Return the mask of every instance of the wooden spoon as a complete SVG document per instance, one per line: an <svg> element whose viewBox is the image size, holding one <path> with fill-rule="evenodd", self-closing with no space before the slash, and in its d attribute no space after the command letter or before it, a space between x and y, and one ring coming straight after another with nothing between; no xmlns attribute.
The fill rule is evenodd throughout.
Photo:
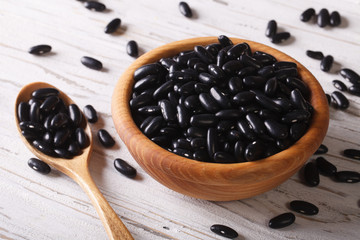
<svg viewBox="0 0 360 240"><path fill-rule="evenodd" d="M133 238L128 230L114 211L101 193L91 177L88 167L89 160L92 149L92 132L84 116L85 131L89 138L90 142L89 146L84 149L81 155L76 156L71 159L65 159L48 156L40 151L33 147L21 133L17 112L17 108L20 102L27 102L31 97L32 92L40 88L56 88L53 86L43 82L34 82L23 87L18 94L15 105L15 119L17 128L24 143L31 151L34 154L40 159L67 175L80 185L90 199L100 217L101 220L110 239L123 239L125 240ZM67 105L74 103L69 97L58 89L60 93L59 96L65 103Z"/></svg>

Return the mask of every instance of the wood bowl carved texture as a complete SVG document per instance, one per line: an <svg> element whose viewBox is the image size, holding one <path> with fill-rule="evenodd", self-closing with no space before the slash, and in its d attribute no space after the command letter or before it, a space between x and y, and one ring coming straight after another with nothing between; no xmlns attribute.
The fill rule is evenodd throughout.
<svg viewBox="0 0 360 240"><path fill-rule="evenodd" d="M305 135L289 148L267 158L252 162L228 164L206 163L185 158L172 153L155 144L142 133L133 121L130 110L129 102L134 83L133 76L135 70L143 65L155 62L164 57L171 57L182 51L190 50L197 45L206 45L218 42L217 37L200 37L170 43L157 48L145 54L133 62L120 78L115 87L112 98L112 116L117 132L138 164L151 176L159 182L169 188L180 193L197 198L216 201L227 201L248 198L270 190L284 182L299 170L320 145L325 137L329 121L329 110L327 100L323 90L319 83L307 69L293 58L275 49L259 43L243 39L231 38L234 44L245 42L249 44L253 52L262 51L271 54L279 61L291 61L297 63L299 74L304 82L309 86L311 92L309 100L314 109L310 126Z"/></svg>

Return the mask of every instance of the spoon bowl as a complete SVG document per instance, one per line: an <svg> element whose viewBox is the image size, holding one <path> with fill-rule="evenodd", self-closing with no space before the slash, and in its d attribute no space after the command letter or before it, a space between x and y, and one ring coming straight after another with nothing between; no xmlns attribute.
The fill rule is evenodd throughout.
<svg viewBox="0 0 360 240"><path fill-rule="evenodd" d="M17 114L17 109L20 102L27 102L31 97L32 92L40 88L57 88L49 84L42 82L34 82L23 87L20 91L16 99L15 106L15 118L17 129L23 142L30 151L37 157L43 161L67 175L80 185L87 194L98 213L108 235L110 239L133 239L128 230L114 211L101 193L90 175L89 168L88 170L89 161L92 150L92 134L88 123L84 116L81 124L89 138L89 145L83 149L81 154L73 157L72 159L66 159L49 156L38 150L22 135ZM66 105L75 104L67 95L58 89L60 97Z"/></svg>

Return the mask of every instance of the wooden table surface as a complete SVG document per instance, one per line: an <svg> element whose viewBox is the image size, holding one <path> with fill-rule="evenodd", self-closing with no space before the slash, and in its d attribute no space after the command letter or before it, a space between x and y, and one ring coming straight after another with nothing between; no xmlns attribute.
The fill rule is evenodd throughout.
<svg viewBox="0 0 360 240"><path fill-rule="evenodd" d="M297 59L315 75L328 94L335 90L331 80L343 78L337 73L343 66L360 72L359 56L360 52L360 0L327 1L233 0L188 0L195 16L190 19L181 15L178 9L178 1L165 1L101 0L109 9L105 12L94 12L87 10L79 0L0 0L0 101L0 239L107 239L106 234L96 212L85 194L72 180L55 169L48 175L40 174L27 167L27 160L33 156L19 139L14 120L14 104L16 96L22 86L35 81L47 82L63 90L82 107L90 103L97 109L100 117L99 121L91 126L94 134L101 128L107 129L116 140L116 146L110 149L104 149L95 138L94 151L91 158L90 171L101 191L136 239L225 239L209 231L212 224L224 224L236 230L242 239L360 239L360 197L359 184L338 183L322 175L319 186L313 188L304 185L297 174L275 189L250 199L227 202L211 202L187 197L165 188L144 172L134 160L116 133L110 112L111 95L118 78L134 59L126 54L126 43L130 40L136 40L142 53L169 42L192 37L224 35L252 40L272 46ZM330 108L330 125L324 143L330 150L324 157L336 165L339 170L360 170L359 161L344 158L341 153L346 148L360 148L360 98L344 93L350 99L350 107L345 111ZM296 199L306 200L318 205L320 212L314 217L297 214L295 224L280 230L273 230L266 226L270 218L288 211L287 204ZM304 23L299 20L299 14L309 7L314 7L318 12L322 7L341 12L343 22L341 26L321 28L313 23ZM291 32L292 38L283 44L273 45L264 34L267 22L275 18L281 31ZM330 73L321 72L319 61L307 57L304 52L309 49L321 51L334 57L335 63ZM118 173L113 166L114 158L123 158L136 167L139 176L135 179L129 179ZM103 71L94 71L83 66L80 62L81 56L91 56L103 62ZM27 53L29 47L44 43L53 46L53 52L45 56L34 56ZM104 27L114 17L122 18L122 29L113 35L104 34Z"/></svg>

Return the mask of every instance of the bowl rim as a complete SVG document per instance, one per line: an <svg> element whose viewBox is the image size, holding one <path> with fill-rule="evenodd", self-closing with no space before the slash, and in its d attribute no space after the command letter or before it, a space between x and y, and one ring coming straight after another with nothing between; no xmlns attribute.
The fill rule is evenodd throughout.
<svg viewBox="0 0 360 240"><path fill-rule="evenodd" d="M137 59L127 68L118 81L113 92L111 106L112 117L116 130L134 158L139 164L146 171L151 175L157 175L155 171L160 170L165 173L177 178L195 182L204 182L217 185L228 184L233 184L240 181L244 183L254 183L251 176L257 176L257 181L261 181L281 175L282 171L295 173L308 159L318 148L326 134L329 122L329 109L327 99L323 90L320 84L312 74L303 65L293 58L282 52L269 46L256 42L244 39L236 38L230 38L234 44L245 42L249 44L253 52L258 51L262 51L271 54L279 61L292 61L296 63L298 67L298 71L301 78L308 86L311 92L309 101L314 109L311 122L305 134L290 147L272 156L251 162L234 163L228 164L202 162L180 156L163 149L148 138L139 130L132 118L129 103L131 93L134 82L133 75L136 69L143 65L159 61L163 57L168 57L173 56L182 51L193 49L194 46L199 45L204 46L213 43L218 43L218 37L198 37L172 42L156 48L146 53ZM227 183L216 181L221 178ZM154 171L148 167L151 166L157 170ZM140 147L142 153L139 155Z"/></svg>

